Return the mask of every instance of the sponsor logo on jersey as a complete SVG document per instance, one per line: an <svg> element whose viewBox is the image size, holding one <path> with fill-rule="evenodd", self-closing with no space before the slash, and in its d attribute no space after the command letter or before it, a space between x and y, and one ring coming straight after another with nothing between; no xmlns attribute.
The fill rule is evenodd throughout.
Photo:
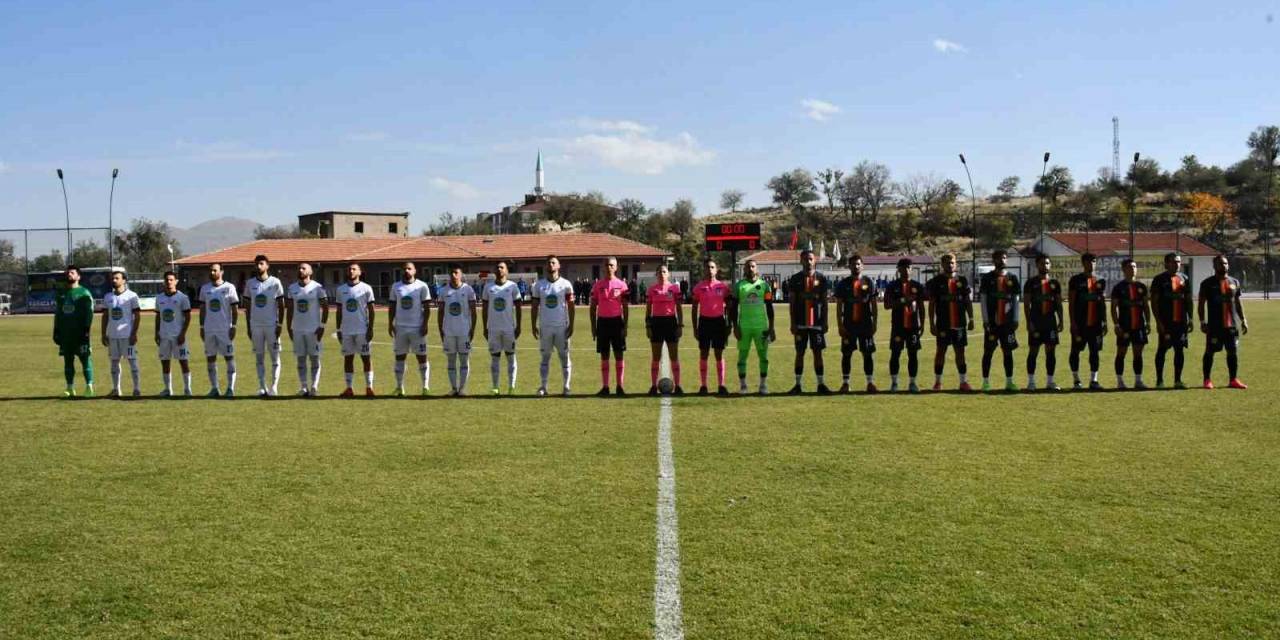
<svg viewBox="0 0 1280 640"><path fill-rule="evenodd" d="M254 298L254 306L260 308L264 308L267 304L267 296L261 293L257 293Z"/></svg>
<svg viewBox="0 0 1280 640"><path fill-rule="evenodd" d="M493 299L493 309L498 312L506 311L507 302L505 298L499 297Z"/></svg>
<svg viewBox="0 0 1280 640"><path fill-rule="evenodd" d="M110 312L110 316L112 320L121 320L123 317L123 312L121 308L117 307L113 307Z"/></svg>
<svg viewBox="0 0 1280 640"><path fill-rule="evenodd" d="M309 301L305 299L297 299L295 306L297 313L307 313L309 309Z"/></svg>
<svg viewBox="0 0 1280 640"><path fill-rule="evenodd" d="M458 302L450 302L448 306L448 311L451 316L460 316L462 313L462 304Z"/></svg>
<svg viewBox="0 0 1280 640"><path fill-rule="evenodd" d="M355 312L359 309L359 305L358 301L354 298L348 298L345 304L346 310L349 312Z"/></svg>
<svg viewBox="0 0 1280 640"><path fill-rule="evenodd" d="M401 309L405 310L409 310L413 308L413 298L410 296L403 296L400 300L400 305Z"/></svg>
<svg viewBox="0 0 1280 640"><path fill-rule="evenodd" d="M161 317L164 322L171 322L175 320L176 314L173 309L165 308L161 313Z"/></svg>
<svg viewBox="0 0 1280 640"><path fill-rule="evenodd" d="M76 309L74 302L66 302L62 307L62 312L69 315L75 313Z"/></svg>
<svg viewBox="0 0 1280 640"><path fill-rule="evenodd" d="M214 298L209 301L209 310L212 312L220 312L222 308L222 300L218 298Z"/></svg>
<svg viewBox="0 0 1280 640"><path fill-rule="evenodd" d="M547 308L556 308L559 304L559 299L557 295L553 293L544 296L544 303Z"/></svg>

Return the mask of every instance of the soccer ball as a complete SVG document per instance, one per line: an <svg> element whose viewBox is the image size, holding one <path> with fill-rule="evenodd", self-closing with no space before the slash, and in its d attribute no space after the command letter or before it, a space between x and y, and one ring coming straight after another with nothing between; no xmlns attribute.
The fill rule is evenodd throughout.
<svg viewBox="0 0 1280 640"><path fill-rule="evenodd" d="M664 377L659 380L657 385L659 392L665 395L671 394L674 390L674 382L669 378Z"/></svg>

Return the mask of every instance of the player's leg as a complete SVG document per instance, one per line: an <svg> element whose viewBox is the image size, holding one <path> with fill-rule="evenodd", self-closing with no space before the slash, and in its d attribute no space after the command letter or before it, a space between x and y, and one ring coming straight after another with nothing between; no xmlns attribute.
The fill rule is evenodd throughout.
<svg viewBox="0 0 1280 640"><path fill-rule="evenodd" d="M133 391L133 395L136 397L141 395L140 381L141 377L136 346L127 344L127 339L126 344L125 356L130 368L131 379Z"/></svg>
<svg viewBox="0 0 1280 640"><path fill-rule="evenodd" d="M657 395L658 391L657 386L663 342L659 340L650 340L651 352L651 362L650 371L651 387L649 391L649 395Z"/></svg>
<svg viewBox="0 0 1280 640"><path fill-rule="evenodd" d="M251 340L251 345L255 360L255 366L259 385L258 396L267 396L266 369L265 361L266 355L267 332L265 328L259 327L250 327L249 332Z"/></svg>
<svg viewBox="0 0 1280 640"><path fill-rule="evenodd" d="M852 356L855 350L856 344L853 337L841 337L841 370L842 384L840 388L840 393L845 393L849 391L849 383L851 374L852 360Z"/></svg>
<svg viewBox="0 0 1280 640"><path fill-rule="evenodd" d="M708 360L710 356L710 340L704 340L701 335L698 336L699 346L699 379L700 383L699 394L706 394L708 390L707 379L708 381Z"/></svg>
<svg viewBox="0 0 1280 640"><path fill-rule="evenodd" d="M364 373L366 386L366 396L373 396L374 374L371 362L371 348L367 341L362 340L360 355Z"/></svg>
<svg viewBox="0 0 1280 640"><path fill-rule="evenodd" d="M1097 386L1100 369L1100 357L1103 340L1101 336L1093 337L1088 340L1090 375L1091 387Z"/></svg>
<svg viewBox="0 0 1280 640"><path fill-rule="evenodd" d="M1167 351L1171 349L1171 340L1166 337L1166 332L1161 332L1158 338L1158 342L1154 358L1154 363L1156 378L1156 387L1160 388L1164 386L1164 371Z"/></svg>
<svg viewBox="0 0 1280 640"><path fill-rule="evenodd" d="M918 353L920 348L917 340L907 344L908 362L909 390L914 393L918 391L917 380L919 369Z"/></svg>
<svg viewBox="0 0 1280 640"><path fill-rule="evenodd" d="M183 376L184 392L184 396L192 396L192 377L189 360L189 349L186 344L178 345L177 356L180 370Z"/></svg>
<svg viewBox="0 0 1280 640"><path fill-rule="evenodd" d="M769 339L764 330L758 330L752 336L752 341L756 346L760 379L758 393L764 396L768 391L767 378L769 371Z"/></svg>
<svg viewBox="0 0 1280 640"><path fill-rule="evenodd" d="M1053 390L1058 390L1054 377L1056 369L1056 350L1057 344L1053 342L1048 342L1044 344L1045 355L1046 389Z"/></svg>
<svg viewBox="0 0 1280 640"><path fill-rule="evenodd" d="M625 336L619 335L614 341L612 346L614 357L615 381L616 393L621 394L625 393L624 389L625 373Z"/></svg>
<svg viewBox="0 0 1280 640"><path fill-rule="evenodd" d="M802 390L801 384L804 370L805 353L808 347L808 332L801 331L799 335L795 336L795 347L793 371L795 379L794 385L789 391L790 394L799 394Z"/></svg>
<svg viewBox="0 0 1280 640"><path fill-rule="evenodd" d="M902 337L897 335L892 335L890 343L890 355L889 370L891 381L890 391L897 391L899 383L900 363L901 356L904 346Z"/></svg>
<svg viewBox="0 0 1280 640"><path fill-rule="evenodd" d="M308 351L307 334L300 332L294 334L292 341L292 348L295 359L296 372L299 385L298 395L305 396L309 393L307 362Z"/></svg>
<svg viewBox="0 0 1280 640"><path fill-rule="evenodd" d="M66 385L66 395L71 396L74 392L74 384L76 371L75 368L75 354L69 350L62 353L63 364L64 368L64 377Z"/></svg>
<svg viewBox="0 0 1280 640"><path fill-rule="evenodd" d="M108 397L119 397L121 394L121 359L124 355L121 348L123 341L115 339L108 339L108 353L112 386Z"/></svg>
<svg viewBox="0 0 1280 640"><path fill-rule="evenodd" d="M874 355L876 348L874 335L861 336L858 340L859 350L862 356L863 372L866 379L867 387L867 392L873 392L877 390L874 383Z"/></svg>
<svg viewBox="0 0 1280 640"><path fill-rule="evenodd" d="M813 363L817 385L817 391L820 393L829 393L829 389L826 387L824 377L824 365L823 352L825 349L825 335L815 331L810 337L811 342L810 346L813 357Z"/></svg>
<svg viewBox="0 0 1280 640"><path fill-rule="evenodd" d="M571 359L569 339L566 334L567 328L561 328L556 330L554 344L557 350L561 364L563 380L563 394L567 396L570 392L572 364Z"/></svg>
<svg viewBox="0 0 1280 640"><path fill-rule="evenodd" d="M934 367L935 381L933 389L937 391L942 389L942 380L946 358L946 354L950 344L946 337L946 332L942 332L937 338L934 362Z"/></svg>
<svg viewBox="0 0 1280 640"><path fill-rule="evenodd" d="M1124 341L1118 341L1116 353L1114 359L1114 365L1117 381L1117 387L1121 389L1127 388L1124 379L1124 364L1128 349L1128 343Z"/></svg>
<svg viewBox="0 0 1280 640"><path fill-rule="evenodd" d="M404 379L408 354L411 349L411 337L408 332L402 332L397 330L393 339L393 355L394 359L393 370L395 382L394 395L399 396L403 395L404 391Z"/></svg>
<svg viewBox="0 0 1280 640"><path fill-rule="evenodd" d="M171 379L171 360L167 358L160 358L163 388L162 395L168 396L172 394Z"/></svg>
<svg viewBox="0 0 1280 640"><path fill-rule="evenodd" d="M506 354L507 362L508 388L508 393L514 393L516 386L518 368L517 353L514 332L505 335L503 339L504 340L503 349ZM621 361L620 356L617 360Z"/></svg>
<svg viewBox="0 0 1280 640"><path fill-rule="evenodd" d="M713 347L715 357L716 369L717 392L723 394L727 393L727 389L725 385L726 379L726 364L724 356L725 346L723 339Z"/></svg>
<svg viewBox="0 0 1280 640"><path fill-rule="evenodd" d="M1182 376L1185 363L1185 356L1186 342L1185 333L1183 336L1174 343L1172 348L1174 352L1174 381L1175 387L1181 388L1183 384Z"/></svg>
<svg viewBox="0 0 1280 640"><path fill-rule="evenodd" d="M1080 364L1080 356L1085 346L1084 342L1081 336L1073 335L1069 352L1069 367L1072 373L1073 379L1073 386L1077 389L1081 388L1081 379L1079 374Z"/></svg>
<svg viewBox="0 0 1280 640"><path fill-rule="evenodd" d="M214 397L220 395L217 366L217 360L216 349L211 354L212 339L212 335L205 342L206 362L206 366L210 389L209 396Z"/></svg>
<svg viewBox="0 0 1280 640"><path fill-rule="evenodd" d="M610 366L609 357L611 346L611 324L608 320L602 318L597 321L596 350L600 358L600 366L601 388L597 395L607 395L609 391L609 384Z"/></svg>
<svg viewBox="0 0 1280 640"><path fill-rule="evenodd" d="M344 379L346 387L344 395L353 395L354 363L355 352L350 349L348 344L350 336L343 336L343 351L344 373Z"/></svg>
<svg viewBox="0 0 1280 640"><path fill-rule="evenodd" d="M994 330L984 331L983 351L981 361L981 366L983 385L983 390L986 391L990 390L990 383L989 378L994 353L998 344L998 337Z"/></svg>
<svg viewBox="0 0 1280 640"><path fill-rule="evenodd" d="M271 359L272 370L271 371L271 378L270 395L274 396L278 396L278 387L281 370L281 357L282 343L280 338L275 335L275 330L271 329L269 334L268 353Z"/></svg>
<svg viewBox="0 0 1280 640"><path fill-rule="evenodd" d="M1213 388L1212 377L1212 371L1214 364L1215 353L1222 347L1216 343L1216 339L1212 333L1206 339L1205 348L1202 359L1203 384L1205 388Z"/></svg>
<svg viewBox="0 0 1280 640"><path fill-rule="evenodd" d="M1238 365L1238 342L1235 336L1233 335L1223 341L1223 346L1226 353L1226 358L1229 375L1230 386L1234 387L1245 388L1239 378Z"/></svg>
<svg viewBox="0 0 1280 640"><path fill-rule="evenodd" d="M308 340L309 349L308 354L311 366L310 395L315 396L318 392L318 387L321 379L322 359L322 354L323 348L320 339L311 334Z"/></svg>
<svg viewBox="0 0 1280 640"><path fill-rule="evenodd" d="M745 394L748 388L746 380L747 376L747 366L753 343L751 332L745 329L740 329L740 337L736 340L737 352L737 360L736 364L740 387L739 392Z"/></svg>
<svg viewBox="0 0 1280 640"><path fill-rule="evenodd" d="M1034 390L1036 386L1036 373L1038 356L1041 349L1041 345L1040 341L1034 339L1029 341L1029 346L1026 360L1027 386L1027 390ZM1046 358L1047 356L1047 348L1046 350Z"/></svg>
<svg viewBox="0 0 1280 640"><path fill-rule="evenodd" d="M676 395L683 395L683 390L681 384L681 367L679 353L679 343L678 338L674 336L670 336L666 343L675 388L674 390Z"/></svg>
<svg viewBox="0 0 1280 640"><path fill-rule="evenodd" d="M553 330L544 328L540 333L539 337L540 365L539 369L540 379L539 395L546 395L548 383L550 361L552 353L553 343Z"/></svg>
<svg viewBox="0 0 1280 640"><path fill-rule="evenodd" d="M955 358L955 363L959 378L961 390L968 390L967 371L966 345L962 344L957 344L953 347Z"/></svg>
<svg viewBox="0 0 1280 640"><path fill-rule="evenodd" d="M464 394L469 379L470 365L470 354L471 348L470 343L467 339L460 336L458 353L459 361L459 383L458 390L460 395Z"/></svg>
<svg viewBox="0 0 1280 640"><path fill-rule="evenodd" d="M498 346L494 340L490 340L490 353L491 359L490 363L491 385L491 389L494 395L499 393L501 378L501 368L502 350Z"/></svg>
<svg viewBox="0 0 1280 640"><path fill-rule="evenodd" d="M1132 367L1135 380L1134 385L1136 389L1144 389L1145 385L1143 379L1144 362L1143 360L1144 344L1140 342L1135 341L1132 347Z"/></svg>

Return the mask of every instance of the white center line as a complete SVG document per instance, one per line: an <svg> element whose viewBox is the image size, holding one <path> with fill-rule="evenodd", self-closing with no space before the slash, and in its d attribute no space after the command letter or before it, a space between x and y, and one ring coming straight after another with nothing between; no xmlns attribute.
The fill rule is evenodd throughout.
<svg viewBox="0 0 1280 640"><path fill-rule="evenodd" d="M654 640L684 639L680 593L680 568L674 458L671 438L672 418L672 407L670 398L664 397L661 401L658 434L658 457L659 463L656 548L656 563L654 597Z"/></svg>

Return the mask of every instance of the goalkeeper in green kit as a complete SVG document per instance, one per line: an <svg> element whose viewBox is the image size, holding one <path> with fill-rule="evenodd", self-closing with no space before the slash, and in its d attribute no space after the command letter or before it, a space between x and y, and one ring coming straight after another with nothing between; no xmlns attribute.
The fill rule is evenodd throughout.
<svg viewBox="0 0 1280 640"><path fill-rule="evenodd" d="M74 398L75 358L80 360L85 381L85 397L94 396L90 337L94 310L94 301L90 292L79 284L81 276L79 268L70 264L65 270L66 288L57 295L54 321L53 340L59 347L59 352L63 359L66 385L63 397Z"/></svg>
<svg viewBox="0 0 1280 640"><path fill-rule="evenodd" d="M753 260L745 262L746 277L734 284L730 292L728 316L737 344L738 352L737 369L740 385L740 394L749 393L746 380L747 364L753 344L758 355L760 376L759 394L767 394L768 346L775 338L774 328L773 291L771 284L759 276L757 263Z"/></svg>

